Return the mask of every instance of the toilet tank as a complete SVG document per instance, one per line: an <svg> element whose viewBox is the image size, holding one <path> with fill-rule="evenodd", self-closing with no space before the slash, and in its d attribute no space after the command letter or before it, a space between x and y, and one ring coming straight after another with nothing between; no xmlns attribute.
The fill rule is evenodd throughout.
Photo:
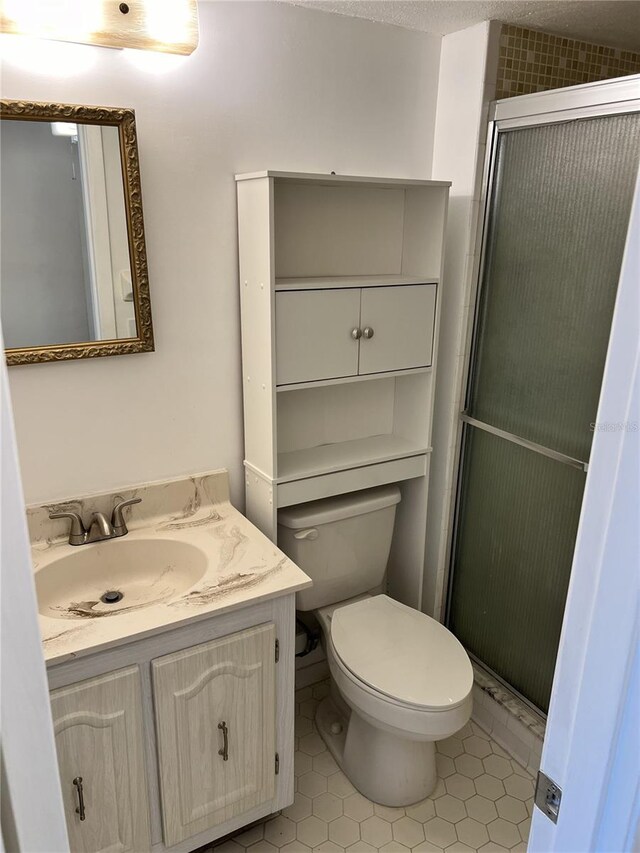
<svg viewBox="0 0 640 853"><path fill-rule="evenodd" d="M386 568L393 534L396 506L400 500L400 489L393 485L343 495L285 508L278 512L278 545L313 581L313 586L297 593L297 608L304 611L318 608L367 592L382 582Z"/></svg>

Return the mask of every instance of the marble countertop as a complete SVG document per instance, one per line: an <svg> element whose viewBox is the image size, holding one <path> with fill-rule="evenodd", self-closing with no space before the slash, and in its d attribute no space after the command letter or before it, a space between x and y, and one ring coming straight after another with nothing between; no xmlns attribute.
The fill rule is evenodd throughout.
<svg viewBox="0 0 640 853"><path fill-rule="evenodd" d="M148 578L147 604L127 595L116 605L104 605L100 600L70 601L66 605L41 607L53 616L39 614L45 659L51 665L110 648L199 620L291 593L311 585L311 580L229 502L227 472L221 471L181 480L166 481L112 493L28 508L27 514L32 546L32 559L38 588L38 573L60 558L86 553L95 548L106 550L124 543L142 542L151 539L158 543L173 541L196 547L207 558L204 573L193 585L180 591L173 590L165 568L161 567L156 579L151 569ZM49 512L70 509L81 513L87 522L93 511L110 512L115 501L140 496L143 502L125 511L130 533L120 539L79 546L68 545L69 520L49 520ZM65 602L65 591L60 589L60 600Z"/></svg>

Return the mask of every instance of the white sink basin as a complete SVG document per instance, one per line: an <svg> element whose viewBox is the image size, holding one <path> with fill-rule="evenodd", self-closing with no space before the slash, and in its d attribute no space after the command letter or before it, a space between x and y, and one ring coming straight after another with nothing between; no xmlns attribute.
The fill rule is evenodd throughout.
<svg viewBox="0 0 640 853"><path fill-rule="evenodd" d="M63 619L84 619L114 616L168 601L196 584L204 575L207 568L207 557L205 552L196 546L174 539L126 539L122 538L77 547L74 551L48 563L35 573L35 580L39 611L44 616Z"/></svg>

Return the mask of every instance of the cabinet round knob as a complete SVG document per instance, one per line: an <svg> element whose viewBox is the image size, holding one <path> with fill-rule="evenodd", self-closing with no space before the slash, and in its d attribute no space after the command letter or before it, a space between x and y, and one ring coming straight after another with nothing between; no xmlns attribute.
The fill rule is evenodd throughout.
<svg viewBox="0 0 640 853"><path fill-rule="evenodd" d="M363 331L362 334L365 339L369 339L373 338L374 334L374 331L372 327L371 327L366 326Z"/></svg>
<svg viewBox="0 0 640 853"><path fill-rule="evenodd" d="M351 337L355 340L359 340L362 335L362 331L358 328L353 328L351 331Z"/></svg>

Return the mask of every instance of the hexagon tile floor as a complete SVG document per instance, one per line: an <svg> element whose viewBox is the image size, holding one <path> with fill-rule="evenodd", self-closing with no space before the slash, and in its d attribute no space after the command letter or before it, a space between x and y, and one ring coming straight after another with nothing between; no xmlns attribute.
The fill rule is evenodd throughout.
<svg viewBox="0 0 640 853"><path fill-rule="evenodd" d="M389 808L374 804L359 794L339 769L317 732L313 721L317 704L328 691L328 681L296 691L296 707L295 802L281 814L215 846L215 853L340 853L409 853L460 853L472 851L525 851L532 811L534 784L532 777L472 721L455 736L437 744L437 762L439 781L431 797L408 808Z"/></svg>

